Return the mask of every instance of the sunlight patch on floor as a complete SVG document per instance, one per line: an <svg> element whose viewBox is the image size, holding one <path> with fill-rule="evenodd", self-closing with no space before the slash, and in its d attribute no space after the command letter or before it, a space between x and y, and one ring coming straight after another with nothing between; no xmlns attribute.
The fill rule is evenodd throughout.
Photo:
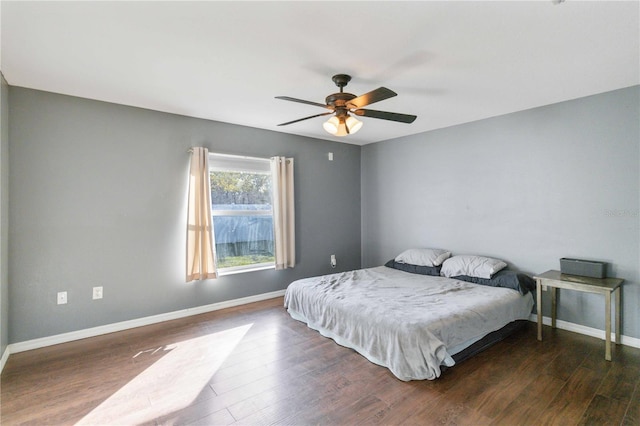
<svg viewBox="0 0 640 426"><path fill-rule="evenodd" d="M205 388L212 377L242 340L253 324L250 324L157 348L152 348L138 352L133 358L139 360L147 356L160 356L159 352L164 352L157 361L143 371L89 413L76 424L82 425L109 424L141 424L174 412L191 404Z"/></svg>

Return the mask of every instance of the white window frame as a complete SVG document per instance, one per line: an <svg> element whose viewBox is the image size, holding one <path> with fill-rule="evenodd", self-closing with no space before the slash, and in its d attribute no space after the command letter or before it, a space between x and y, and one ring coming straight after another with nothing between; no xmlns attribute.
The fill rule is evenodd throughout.
<svg viewBox="0 0 640 426"><path fill-rule="evenodd" d="M271 176L270 159L266 158L251 157L214 153L209 152L209 174L213 171L241 172L267 174ZM273 262L258 263L249 265L220 268L217 270L219 276L248 272L272 269L275 269L275 258ZM214 210L212 205L212 217L221 216L257 216L264 215L273 217L273 194L271 194L272 206L271 210ZM217 250L216 252L216 263L217 261Z"/></svg>

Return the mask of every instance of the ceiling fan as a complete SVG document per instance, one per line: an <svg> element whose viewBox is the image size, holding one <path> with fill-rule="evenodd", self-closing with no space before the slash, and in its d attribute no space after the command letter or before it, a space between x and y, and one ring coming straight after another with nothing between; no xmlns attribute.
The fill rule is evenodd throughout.
<svg viewBox="0 0 640 426"><path fill-rule="evenodd" d="M356 119L353 115L407 123L412 123L418 116L412 115L366 109L362 107L396 96L395 92L385 87L381 87L360 96L344 92L343 89L351 79L351 76L344 74L338 74L331 77L335 84L340 88L340 92L331 94L325 98L325 104L284 96L275 96L279 99L322 107L330 110L330 111L279 124L278 126L284 126L317 117L334 114L323 126L326 131L336 136L343 136L356 133L362 126L362 122Z"/></svg>

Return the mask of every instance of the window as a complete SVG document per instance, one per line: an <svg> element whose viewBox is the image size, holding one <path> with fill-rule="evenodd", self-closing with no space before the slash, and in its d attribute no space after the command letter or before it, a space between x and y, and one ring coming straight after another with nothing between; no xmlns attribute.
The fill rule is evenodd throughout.
<svg viewBox="0 0 640 426"><path fill-rule="evenodd" d="M211 199L217 266L221 274L251 270L271 268L275 267L271 172L269 159L260 159L209 153L209 169L211 185Z"/></svg>

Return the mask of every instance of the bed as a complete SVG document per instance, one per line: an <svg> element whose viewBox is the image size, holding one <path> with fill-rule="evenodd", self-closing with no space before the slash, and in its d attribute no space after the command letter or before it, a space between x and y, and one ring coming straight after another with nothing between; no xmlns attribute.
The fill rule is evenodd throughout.
<svg viewBox="0 0 640 426"><path fill-rule="evenodd" d="M496 286L497 278L508 275L503 271L499 274L489 273L486 278L466 275L452 277L440 276L443 269L439 266L414 265L393 260L383 266L297 280L289 285L286 291L284 304L291 317L304 323L340 344L355 350L372 362L388 368L398 379L405 381L439 378L444 367L455 365L455 355L477 349L487 335L494 336L506 327L512 327L515 322L528 319L534 303L532 295L533 281L529 282L520 274L506 286ZM429 273L415 272L419 267L425 268Z"/></svg>

